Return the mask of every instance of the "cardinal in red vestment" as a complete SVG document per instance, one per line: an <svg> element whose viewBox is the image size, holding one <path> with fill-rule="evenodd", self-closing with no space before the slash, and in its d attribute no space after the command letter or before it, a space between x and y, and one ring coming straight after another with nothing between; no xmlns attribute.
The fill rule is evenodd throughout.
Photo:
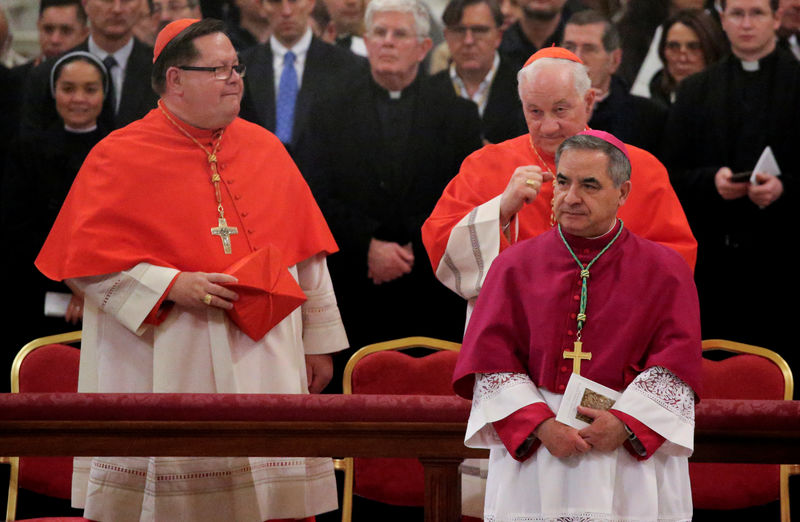
<svg viewBox="0 0 800 522"><path fill-rule="evenodd" d="M555 223L552 205L555 151L563 140L585 129L591 113L594 96L586 70L578 57L563 48L552 47L543 49L534 54L520 73L519 91L530 133L495 145L488 145L466 158L458 175L449 183L431 215L423 225L422 237L437 277L447 286L474 304L489 267L497 255L510 244L541 234L552 228ZM628 145L634 190L619 213L629 231L672 248L682 256L689 267L693 268L696 260L696 243L680 204L669 182L666 170L653 154Z"/></svg>
<svg viewBox="0 0 800 522"><path fill-rule="evenodd" d="M237 118L244 71L220 21L183 19L164 27L155 45L153 85L161 97L157 109L100 142L88 156L35 264L46 276L66 282L86 296L79 385L80 392L177 393L315 393L325 386L333 373L330 353L348 347L325 258L338 249L311 192L280 141L266 130ZM259 522L270 519L301 519L335 509L338 497L330 458L123 458L76 458L73 479L73 505L85 508L85 517L97 521L224 520Z"/></svg>

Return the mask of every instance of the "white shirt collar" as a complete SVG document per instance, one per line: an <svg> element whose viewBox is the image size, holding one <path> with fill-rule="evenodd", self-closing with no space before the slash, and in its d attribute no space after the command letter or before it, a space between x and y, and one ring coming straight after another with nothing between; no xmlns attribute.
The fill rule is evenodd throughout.
<svg viewBox="0 0 800 522"><path fill-rule="evenodd" d="M114 53L110 53L100 48L94 40L90 34L88 41L88 51L103 60L110 54L113 55L120 69L125 70L134 45L134 40L132 36L128 42L115 52Z"/></svg>
<svg viewBox="0 0 800 522"><path fill-rule="evenodd" d="M280 57L282 64L283 60L283 56L290 50L295 54L296 59L303 57L304 58L309 48L312 37L312 32L310 28L307 28L305 32L298 42L290 48L286 47L277 40L274 35L270 35L270 46L274 56L276 57Z"/></svg>
<svg viewBox="0 0 800 522"><path fill-rule="evenodd" d="M451 64L449 70L450 77L457 94L461 97L472 101L478 105L480 115L482 116L488 100L488 94L495 75L499 66L500 61L499 54L495 52L492 66L480 84L474 95L470 97L462 80L458 75L456 69L455 64Z"/></svg>

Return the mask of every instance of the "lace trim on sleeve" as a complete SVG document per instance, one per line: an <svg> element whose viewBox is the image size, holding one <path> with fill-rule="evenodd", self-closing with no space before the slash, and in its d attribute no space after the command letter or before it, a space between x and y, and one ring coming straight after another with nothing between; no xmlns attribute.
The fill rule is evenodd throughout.
<svg viewBox="0 0 800 522"><path fill-rule="evenodd" d="M669 370L663 367L657 366L648 369L638 375L630 385L640 393L682 419L686 423L694 425L694 393L690 386Z"/></svg>
<svg viewBox="0 0 800 522"><path fill-rule="evenodd" d="M473 409L477 407L481 402L489 400L495 397L500 393L514 387L522 385L534 385L528 375L523 373L508 373L480 373L476 375L475 383L473 393Z"/></svg>

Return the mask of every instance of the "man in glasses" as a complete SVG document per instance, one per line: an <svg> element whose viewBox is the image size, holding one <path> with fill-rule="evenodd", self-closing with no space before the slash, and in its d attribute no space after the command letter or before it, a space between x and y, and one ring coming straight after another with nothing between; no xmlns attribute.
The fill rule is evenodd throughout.
<svg viewBox="0 0 800 522"><path fill-rule="evenodd" d="M576 54L583 62L587 69L596 96L591 118L588 124L590 128L602 130L612 133L624 142L637 146L655 154L659 153L662 130L666 121L666 110L651 100L630 94L629 88L621 78L615 74L621 62L622 54L620 35L613 24L602 14L593 10L583 10L571 16L565 26L562 46Z"/></svg>
<svg viewBox="0 0 800 522"><path fill-rule="evenodd" d="M325 258L337 248L309 189L281 143L268 131L238 118L244 70L220 20L181 19L166 26L156 40L152 85L161 97L157 107L140 120L101 141L86 159L36 264L46 276L64 281L85 294L84 331L79 389L83 392L190 393L317 393L327 384L333 367L329 353L347 347ZM155 458L89 458L77 460L73 482L73 504L85 508L85 517L99 521L252 521L300 519L337 508L336 488L330 458Z"/></svg>
<svg viewBox="0 0 800 522"><path fill-rule="evenodd" d="M516 67L500 56L497 51L502 35L500 28L503 22L503 15L495 0L452 0L446 7L442 17L445 27L445 38L452 57L452 63L448 69L434 76L434 81L451 87L457 95L472 101L477 105L482 122L482 136L485 143L496 143L518 136L526 131L525 122L517 94Z"/></svg>
<svg viewBox="0 0 800 522"><path fill-rule="evenodd" d="M800 129L796 114L800 113L800 65L789 51L776 44L776 32L782 19L777 0L722 0L722 26L731 44L731 55L682 81L665 130L664 160L699 244L696 279L700 301L704 339L716 337L768 347L779 352L794 369L800 362L792 337L785 332L781 303L785 295L794 295L798 288L795 278L786 278L781 270L765 270L756 277L747 276L754 268L787 262L784 244L785 223L796 222L796 178L800 172L800 162L796 151ZM760 160L769 147L778 168L771 168Z"/></svg>

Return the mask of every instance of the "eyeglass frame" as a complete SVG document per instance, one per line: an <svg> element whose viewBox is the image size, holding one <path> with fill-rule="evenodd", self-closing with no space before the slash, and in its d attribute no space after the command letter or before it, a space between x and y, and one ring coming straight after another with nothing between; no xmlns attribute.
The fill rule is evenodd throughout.
<svg viewBox="0 0 800 522"><path fill-rule="evenodd" d="M233 72L236 71L240 78L245 78L246 66L242 63L230 66L219 66L215 67L209 66L192 66L186 65L176 66L178 69L188 71L200 71L213 72L215 79L225 81L229 80L232 76ZM221 69L230 71L226 77L220 77L217 71Z"/></svg>
<svg viewBox="0 0 800 522"><path fill-rule="evenodd" d="M699 41L681 42L673 41L669 41L665 42L664 47L664 51L667 52L678 53L682 52L693 53L698 53L703 51L701 42Z"/></svg>
<svg viewBox="0 0 800 522"><path fill-rule="evenodd" d="M467 25L457 24L459 25L447 26L445 30L451 33L458 39L465 39L468 33L472 34L473 39L480 39L487 38L493 28L491 25Z"/></svg>

